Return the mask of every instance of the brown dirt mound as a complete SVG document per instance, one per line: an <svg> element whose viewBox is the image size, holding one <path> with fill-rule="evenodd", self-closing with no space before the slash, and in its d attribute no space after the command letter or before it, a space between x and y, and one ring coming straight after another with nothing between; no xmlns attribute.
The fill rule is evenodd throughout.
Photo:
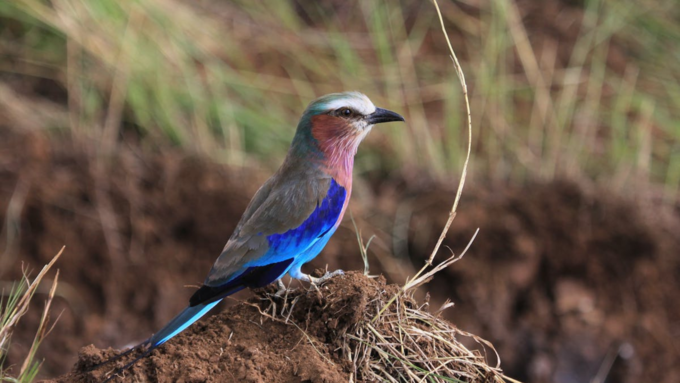
<svg viewBox="0 0 680 383"><path fill-rule="evenodd" d="M258 307L268 305L268 300L261 301L258 297L251 299L248 304L236 305L190 328L157 350L124 374L128 381L191 382L289 382L347 382L349 375L343 368L344 362L337 359L335 351L340 345L336 344L347 327L355 324L366 307L367 302L384 292L384 280L379 284L355 274L350 274L343 277L345 284L331 279L323 288L334 293L332 303L325 299L328 295L311 293L303 296L309 297L298 302L290 320L305 327L305 332L293 325L271 320L261 315ZM99 350L91 345L80 351L79 360L70 374L55 381L60 382L101 382L113 368L104 368L87 373L90 367L117 354L113 349ZM126 361L118 361L116 367L124 365Z"/></svg>
<svg viewBox="0 0 680 383"><path fill-rule="evenodd" d="M247 382L259 383L306 382L317 383L328 382L369 381L351 360L356 358L358 340L350 335L360 335L361 322L374 315L400 288L395 285L386 286L384 278L371 279L358 272L351 272L332 279L317 289L297 289L284 299L274 297L263 289L248 302L236 305L189 329L155 351L116 379L138 382ZM91 345L82 349L72 372L51 382L56 383L85 383L102 382L111 371L122 366L134 356L128 356L112 365L90 371L91 367L118 354L111 349L100 350ZM433 338L440 338L455 344L455 331L433 334L430 323L418 323L418 336L425 338L417 341L419 347L428 351ZM461 365L469 371L471 363L476 363L475 369L483 369L483 358L466 353L456 355L465 362L447 362L449 368ZM467 382L498 382L492 372L478 378L471 374L448 376ZM398 372L389 372L400 362L396 359L381 367L396 379ZM417 310L413 301L406 297L405 301L409 310ZM402 337L410 336L403 320ZM446 369L440 369L439 374L446 374ZM397 303L390 306L394 313ZM405 315L406 311L402 309L399 315ZM373 325L377 328L381 326L379 322ZM388 337L383 342L394 341ZM366 364L375 362L366 359Z"/></svg>

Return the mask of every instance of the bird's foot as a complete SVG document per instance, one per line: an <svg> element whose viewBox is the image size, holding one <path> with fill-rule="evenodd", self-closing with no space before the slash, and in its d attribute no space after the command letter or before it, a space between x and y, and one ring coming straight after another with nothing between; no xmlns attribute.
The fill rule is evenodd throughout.
<svg viewBox="0 0 680 383"><path fill-rule="evenodd" d="M344 275L344 271L340 269L339 269L332 272L328 272L328 271L321 277L317 278L307 274L303 274L303 278L301 278L301 280L306 281L310 283L315 286L317 286L336 276L340 275Z"/></svg>
<svg viewBox="0 0 680 383"><path fill-rule="evenodd" d="M280 278L278 281L277 279L278 288L277 292L274 295L279 298L285 296L287 293L295 291L297 289L286 287L282 280Z"/></svg>

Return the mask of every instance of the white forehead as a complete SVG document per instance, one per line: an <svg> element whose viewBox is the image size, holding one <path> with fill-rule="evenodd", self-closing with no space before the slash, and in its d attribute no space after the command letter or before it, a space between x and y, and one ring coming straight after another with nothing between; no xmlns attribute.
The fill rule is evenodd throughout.
<svg viewBox="0 0 680 383"><path fill-rule="evenodd" d="M343 107L347 107L363 115L368 115L375 112L376 108L369 98L364 94L357 92L347 92L341 94L341 96L330 101L325 105L328 110L335 110Z"/></svg>

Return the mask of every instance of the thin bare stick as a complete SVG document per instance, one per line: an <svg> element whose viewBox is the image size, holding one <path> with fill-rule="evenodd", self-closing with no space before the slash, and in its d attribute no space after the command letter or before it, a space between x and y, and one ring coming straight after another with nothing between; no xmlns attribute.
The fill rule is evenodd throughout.
<svg viewBox="0 0 680 383"><path fill-rule="evenodd" d="M373 319L375 322L380 316L394 301L398 295L403 293L407 290L421 284L438 271L456 261L455 257L450 258L425 275L425 278L421 278L428 268L432 266L434 259L440 248L457 213L457 208L461 197L465 182L471 154L472 140L472 126L471 111L466 80L461 66L453 49L446 30L441 12L438 5L437 0L433 0L444 36L450 53L454 68L459 79L464 97L466 108L468 128L468 141L466 157L459 182L455 198L446 223L430 255L425 264L413 277L410 282L407 282L399 291L376 315ZM476 236L477 231L461 256L465 253Z"/></svg>
<svg viewBox="0 0 680 383"><path fill-rule="evenodd" d="M470 158L471 157L472 135L472 128L471 109L468 95L468 91L464 73L457 57L453 49L446 30L441 12L438 5L437 0L433 0L434 4L436 8L441 27L448 46L456 73L460 81L466 107L468 127L468 144L466 158L463 167L455 200L451 210L454 215L457 209L465 182ZM434 258L433 254L430 259Z"/></svg>

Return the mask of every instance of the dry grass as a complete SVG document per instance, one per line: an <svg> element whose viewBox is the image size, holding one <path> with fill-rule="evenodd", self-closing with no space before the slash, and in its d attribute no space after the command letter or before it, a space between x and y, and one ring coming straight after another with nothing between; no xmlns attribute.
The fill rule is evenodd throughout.
<svg viewBox="0 0 680 383"><path fill-rule="evenodd" d="M383 313L377 321L372 318L373 313L366 312L361 324L345 335L348 341L344 353L349 356L353 367L352 376L358 381L419 382L494 382L515 381L503 375L500 369L500 359L490 343L476 336L460 330L439 315L448 304L434 314L426 310L427 304L419 306L410 292L397 298L395 305L385 301L375 302L375 311ZM471 351L460 342L460 337L468 337L493 351L497 361L495 366L490 366L486 355L477 350Z"/></svg>
<svg viewBox="0 0 680 383"><path fill-rule="evenodd" d="M4 365L5 358L9 350L13 331L27 311L34 295L45 276L63 253L63 247L45 267L40 272L31 282L26 271L22 280L12 288L5 303L0 298L0 381L28 383L34 380L39 370L41 363L35 360L37 350L44 339L49 333L53 327L49 325L49 313L52 301L55 296L59 273L57 272L53 280L34 339L16 377L9 376Z"/></svg>
<svg viewBox="0 0 680 383"><path fill-rule="evenodd" d="M500 367L500 358L492 344L482 338L461 330L441 317L442 311L454 305L448 302L432 313L427 302L419 304L414 297L415 288L395 295L396 290L403 291L405 287L385 286L380 282L357 272L347 276L335 278L321 289L291 290L282 298L266 293L261 296L265 305L245 303L258 309L263 318L294 326L303 334L302 338L317 350L318 354L330 365L341 365L349 374L351 382L375 381L388 382L492 382L497 383L517 381L504 375ZM333 335L317 336L320 317L308 314L321 310L334 312L333 318L349 325L345 327L336 323L330 331ZM473 351L464 345L463 338L471 339L480 346ZM308 333L308 328L315 328L314 333ZM365 300L366 304L357 303ZM327 350L334 350L330 355Z"/></svg>
<svg viewBox="0 0 680 383"><path fill-rule="evenodd" d="M282 298L263 291L260 296L264 304L244 303L258 309L264 320L271 320L295 327L303 334L302 339L306 340L329 365L341 364L349 374L351 382L377 381L386 382L486 382L500 383L517 381L502 374L500 357L491 343L473 334L461 330L441 317L442 312L454 304L447 302L435 312L430 311L429 303L419 304L414 297L415 288L404 293L393 295L396 290L403 291L404 287L386 286L381 282L359 273L335 278L322 288L289 290ZM333 311L335 320L340 319L340 323L350 323L347 327L337 322L330 331L333 335L318 336L305 330L311 327L318 329L320 317L310 316L310 312ZM465 346L463 338L472 339L479 347L473 350ZM367 304L357 303L367 299Z"/></svg>

